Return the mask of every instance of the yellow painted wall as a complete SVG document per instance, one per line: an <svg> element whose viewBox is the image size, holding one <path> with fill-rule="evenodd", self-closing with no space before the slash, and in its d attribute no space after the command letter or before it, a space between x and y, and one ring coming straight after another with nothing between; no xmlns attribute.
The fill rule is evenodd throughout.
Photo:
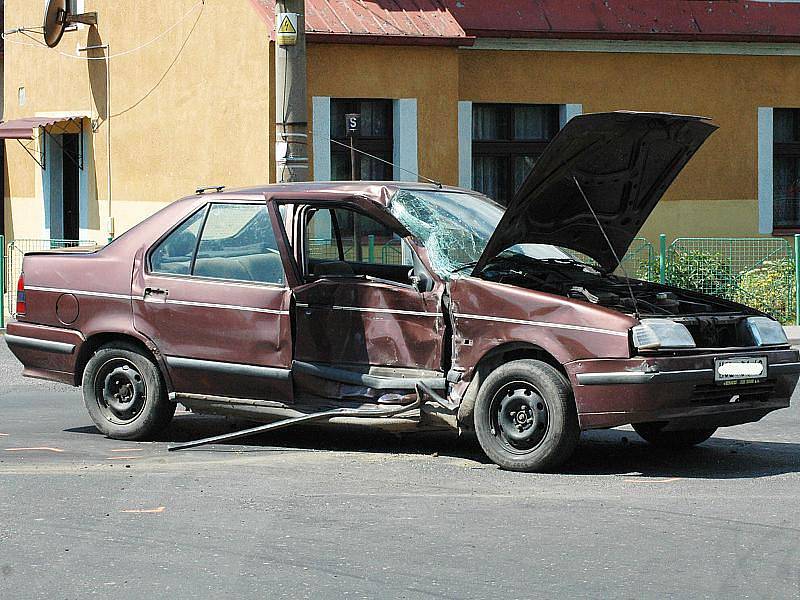
<svg viewBox="0 0 800 600"><path fill-rule="evenodd" d="M311 96L397 98L418 98L419 172L452 185L458 182L457 102L582 103L585 112L625 109L681 112L711 116L720 127L677 180L644 228L645 235L755 235L757 230L757 107L762 106L800 106L800 57L673 54L509 51L355 44L312 44L308 46L308 102L311 123ZM87 10L98 10L99 26L90 43L110 43L112 55L126 52L176 26L146 48L111 60L114 213L118 234L163 205L203 184L249 185L274 180L273 60L274 49L268 42L268 27L247 0L206 0L202 13L194 0L115 0L87 0ZM90 28L68 33L57 50L44 49L17 35L5 42L5 119L57 111L89 113L99 126L91 142L90 235L100 240L106 211L105 62L74 59L76 45L86 44ZM6 166L8 175L6 233L13 237L41 237L43 208L40 170L16 144L9 141ZM41 18L41 2L6 0L5 29L38 23ZM27 105L17 105L18 87L26 87Z"/></svg>
<svg viewBox="0 0 800 600"><path fill-rule="evenodd" d="M482 102L581 103L585 112L620 110L662 111L710 116L719 127L675 181L644 227L643 232L652 239L662 231L671 237L713 235L747 236L758 235L757 186L757 110L759 106L800 106L800 57L622 53L462 50L460 54L460 99Z"/></svg>
<svg viewBox="0 0 800 600"><path fill-rule="evenodd" d="M263 183L268 177L272 153L268 140L273 121L269 97L268 27L257 15L248 0L206 0L202 10L198 0L86 0L86 11L98 11L99 26L66 33L60 45L51 51L18 34L7 38L5 46L5 120L51 112L79 112L91 115L98 125L92 141L93 178L90 187L98 196L90 200L90 237L102 239L107 203L106 185L107 139L105 61L88 61L75 58L77 45L110 43L111 47L111 106L113 205L117 235L170 201L190 193L199 185L222 184L237 186ZM7 193L14 218L7 214L6 233L11 237L42 237L41 170L14 142L7 142ZM5 1L5 29L41 24L43 2L28 0ZM115 58L173 28L146 48ZM20 107L17 97L19 87L25 86L27 103ZM90 56L103 56L102 51L93 51Z"/></svg>

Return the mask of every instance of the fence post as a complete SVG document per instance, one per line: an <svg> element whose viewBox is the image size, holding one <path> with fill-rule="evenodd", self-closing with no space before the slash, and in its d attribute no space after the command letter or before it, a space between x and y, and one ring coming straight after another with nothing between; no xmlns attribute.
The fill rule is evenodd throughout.
<svg viewBox="0 0 800 600"><path fill-rule="evenodd" d="M800 326L800 234L794 234L794 261L795 283L795 324Z"/></svg>
<svg viewBox="0 0 800 600"><path fill-rule="evenodd" d="M5 296L5 240L4 235L0 234L0 330L5 329L5 308L4 304Z"/></svg>
<svg viewBox="0 0 800 600"><path fill-rule="evenodd" d="M659 234L659 280L661 284L666 284L666 251L667 247L666 240L666 234L661 233L663 234Z"/></svg>
<svg viewBox="0 0 800 600"><path fill-rule="evenodd" d="M368 262L371 264L375 262L375 235L371 233L368 237Z"/></svg>

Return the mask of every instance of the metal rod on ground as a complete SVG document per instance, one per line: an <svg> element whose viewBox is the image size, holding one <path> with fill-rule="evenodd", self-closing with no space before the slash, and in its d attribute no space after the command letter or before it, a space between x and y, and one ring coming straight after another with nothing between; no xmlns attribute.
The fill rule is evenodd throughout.
<svg viewBox="0 0 800 600"><path fill-rule="evenodd" d="M190 448L211 443L234 440L264 432L277 430L297 424L320 420L327 420L337 417L382 418L398 415L417 408L422 404L422 396L418 393L417 399L411 404L399 406L393 406L382 409L336 409L295 417L289 418L236 432L224 434L169 446L167 450L172 451Z"/></svg>
<svg viewBox="0 0 800 600"><path fill-rule="evenodd" d="M661 284L666 284L666 251L667 247L666 240L666 234L661 233L659 236L659 280Z"/></svg>

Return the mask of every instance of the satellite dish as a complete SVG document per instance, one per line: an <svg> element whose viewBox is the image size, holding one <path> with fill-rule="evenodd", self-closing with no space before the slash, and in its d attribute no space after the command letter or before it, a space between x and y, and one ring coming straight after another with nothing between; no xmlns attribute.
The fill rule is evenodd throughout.
<svg viewBox="0 0 800 600"><path fill-rule="evenodd" d="M60 42L67 24L67 0L49 0L45 8L44 23L44 40L47 46L51 48L55 47Z"/></svg>
<svg viewBox="0 0 800 600"><path fill-rule="evenodd" d="M92 25L96 25L97 21L97 13L95 12L80 14L71 14L68 7L68 0L48 0L45 10L43 29L44 31L44 40L47 46L52 48L58 45L66 28L72 24L80 23Z"/></svg>

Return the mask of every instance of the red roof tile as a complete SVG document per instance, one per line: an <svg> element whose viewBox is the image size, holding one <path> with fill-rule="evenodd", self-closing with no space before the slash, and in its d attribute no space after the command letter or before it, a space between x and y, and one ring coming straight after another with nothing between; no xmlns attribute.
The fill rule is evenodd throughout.
<svg viewBox="0 0 800 600"><path fill-rule="evenodd" d="M306 31L312 41L336 41L380 43L425 43L470 44L473 37L581 38L596 39L662 39L666 40L800 42L800 2L764 2L753 0L505 0L501 3L494 0L306 0ZM272 29L274 21L274 0L250 0Z"/></svg>
<svg viewBox="0 0 800 600"><path fill-rule="evenodd" d="M766 2L737 0L504 0L501 8L491 9L495 3L484 0L443 0L463 29L469 34L482 37L529 37L623 39L668 39L702 41L745 41L800 42L800 4L785 2Z"/></svg>
<svg viewBox="0 0 800 600"><path fill-rule="evenodd" d="M345 36L349 42L358 41L401 43L444 43L463 44L468 43L467 36L441 0L306 0L306 32L309 37L318 41L334 41ZM274 0L250 0L270 25L274 23Z"/></svg>

